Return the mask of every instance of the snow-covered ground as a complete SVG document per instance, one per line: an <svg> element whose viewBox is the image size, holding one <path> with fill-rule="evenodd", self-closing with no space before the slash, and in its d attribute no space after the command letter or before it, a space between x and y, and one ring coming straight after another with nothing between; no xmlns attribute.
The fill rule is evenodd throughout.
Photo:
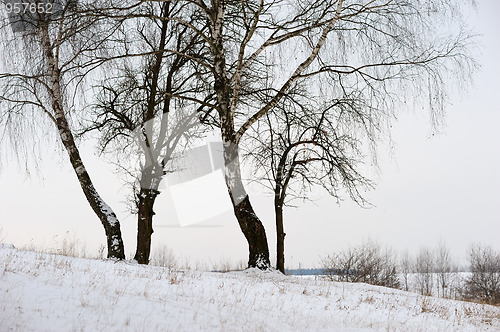
<svg viewBox="0 0 500 332"><path fill-rule="evenodd" d="M327 281L284 276L276 272L263 272L252 270L224 273L172 270L154 266L142 266L130 263L85 259L17 250L7 245L0 245L0 331L220 331L294 331L298 330L317 331L383 330L396 331L500 331L500 307L421 296L413 293L362 284L336 283Z"/></svg>

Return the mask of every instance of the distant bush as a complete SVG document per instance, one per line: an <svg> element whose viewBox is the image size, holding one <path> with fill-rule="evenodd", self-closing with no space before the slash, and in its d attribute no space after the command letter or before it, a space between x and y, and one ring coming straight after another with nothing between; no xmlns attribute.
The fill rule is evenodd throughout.
<svg viewBox="0 0 500 332"><path fill-rule="evenodd" d="M159 245L152 251L150 260L150 264L158 266L165 267L169 269L173 269L177 268L178 263L173 251L169 247L165 245Z"/></svg>
<svg viewBox="0 0 500 332"><path fill-rule="evenodd" d="M456 294L457 286L456 275L458 268L451 256L450 250L446 245L444 241L441 241L436 249L435 260L435 266L438 296L445 298L453 298Z"/></svg>
<svg viewBox="0 0 500 332"><path fill-rule="evenodd" d="M469 250L470 277L466 280L463 295L464 299L468 300L484 302L490 304L500 304L500 253L496 252L490 246L485 247L480 245L474 245Z"/></svg>
<svg viewBox="0 0 500 332"><path fill-rule="evenodd" d="M399 269L402 279L403 283L402 288L403 290L408 291L410 290L410 284L409 282L410 278L410 274L413 273L414 265L414 264L413 260L408 251L407 249L401 256L399 262Z"/></svg>
<svg viewBox="0 0 500 332"><path fill-rule="evenodd" d="M323 259L323 267L328 278L333 281L356 282L360 282L387 287L398 288L400 286L397 273L397 265L395 255L392 250L387 249L383 251L379 244L368 241L359 246L350 248L335 254L330 255Z"/></svg>
<svg viewBox="0 0 500 332"><path fill-rule="evenodd" d="M420 294L426 296L431 296L434 285L435 260L434 253L431 249L427 248L421 248L416 258L415 263L416 280L417 288Z"/></svg>

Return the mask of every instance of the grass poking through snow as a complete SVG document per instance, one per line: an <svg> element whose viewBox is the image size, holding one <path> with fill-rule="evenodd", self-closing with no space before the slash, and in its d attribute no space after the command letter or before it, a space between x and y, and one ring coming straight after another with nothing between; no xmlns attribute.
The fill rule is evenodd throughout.
<svg viewBox="0 0 500 332"><path fill-rule="evenodd" d="M0 330L29 331L181 331L207 330L242 331L295 330L323 330L362 329L400 331L457 331L500 330L500 307L428 297L398 290L361 284L351 284L284 276L276 272L262 272L255 270L225 273L203 272L154 266L143 266L132 263L85 259L17 250L5 245L0 247Z"/></svg>

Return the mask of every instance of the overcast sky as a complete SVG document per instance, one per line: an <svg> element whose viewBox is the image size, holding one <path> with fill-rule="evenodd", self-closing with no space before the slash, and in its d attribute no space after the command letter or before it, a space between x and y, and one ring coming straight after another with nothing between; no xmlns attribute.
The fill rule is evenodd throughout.
<svg viewBox="0 0 500 332"><path fill-rule="evenodd" d="M318 191L312 195L317 198L315 203L298 203L299 208L286 208L285 213L286 249L286 267L317 266L321 256L371 238L400 251L406 249L415 254L421 246L435 246L443 239L457 258L462 259L470 242L482 242L500 250L500 107L499 90L500 64L498 60L500 52L500 0L481 0L477 11L467 15L472 26L481 34L481 49L476 52L481 67L475 78L475 85L465 94L456 94L447 110L446 124L440 135L431 135L428 114L403 113L393 127L394 150L387 144L380 148L379 171L374 170L369 174L377 183L376 189L366 195L376 207L363 210L347 200L337 205L335 200ZM22 246L30 243L50 249L57 249L66 233L84 243L89 250L95 250L106 241L102 227L88 205L65 155L47 152L38 172L32 172L29 176L10 160L3 160L0 172L0 240ZM193 195L189 188L165 189L157 202L153 247L166 244L178 256L196 262L218 262L225 259L234 261L247 259L247 244L231 211L220 172L198 179L212 188L204 194L210 198L201 204L182 195ZM124 202L124 190L112 167L96 157L92 146L82 146L83 158L101 194L120 217L127 256L135 253L136 219L127 212ZM252 187L249 191L256 210L265 225L273 259L275 255L275 233L272 197L264 194L260 188ZM205 216L199 211L210 211Z"/></svg>

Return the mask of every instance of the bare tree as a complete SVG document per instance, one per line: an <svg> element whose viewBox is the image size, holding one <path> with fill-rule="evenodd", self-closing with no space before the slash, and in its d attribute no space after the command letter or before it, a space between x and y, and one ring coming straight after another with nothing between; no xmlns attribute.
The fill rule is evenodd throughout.
<svg viewBox="0 0 500 332"><path fill-rule="evenodd" d="M2 124L11 130L17 118L30 117L37 112L41 112L56 128L61 142L67 152L71 163L87 201L103 225L107 238L108 258L124 259L125 257L119 222L114 212L104 201L98 193L87 171L74 138L74 132L69 117L78 106L73 99L82 81L89 70L87 60L106 50L105 38L114 28L107 26L104 30L100 18L93 15L86 15L85 5L81 4L78 9L74 1L31 1L36 11L22 11L5 18L2 25L3 45L2 54L10 54L10 58L4 56L4 66L8 71L0 74L2 89L0 96L2 102L1 115ZM12 146L16 146L24 139L14 133L10 138L15 141ZM53 202L56 207L61 202ZM51 5L49 12L47 4Z"/></svg>
<svg viewBox="0 0 500 332"><path fill-rule="evenodd" d="M410 275L413 271L414 267L414 263L412 258L409 253L408 250L405 250L402 255L401 254L399 267L403 280L404 284L404 288L405 292L410 290L409 285L409 281Z"/></svg>
<svg viewBox="0 0 500 332"><path fill-rule="evenodd" d="M434 254L432 250L428 248L421 248L417 256L415 261L415 265L416 281L418 290L422 295L427 296L432 296L433 292L434 280L435 258Z"/></svg>
<svg viewBox="0 0 500 332"><path fill-rule="evenodd" d="M210 52L195 60L210 71L212 89L217 98L215 103L207 106L203 98L197 98L198 102L211 108L216 123L220 126L224 149L226 183L240 227L249 244L249 266L264 269L270 266L267 239L264 227L254 211L241 179L239 145L246 132L269 112L279 106L281 101L296 85L307 86L309 95L317 101L332 101L349 98L355 103L357 112L373 119L372 123L386 124L398 108L416 100L418 105L423 100L429 103L433 121L438 122L444 108L446 75L465 77L473 70L473 64L468 56L470 36L463 27L458 5L448 0L420 1L396 0L353 1L345 0L309 1L263 1L255 2L216 0L209 1L187 1L199 10L202 20L192 23L173 18L189 27L201 36ZM442 23L453 21L456 28L446 35L438 28ZM264 82L270 69L272 81L268 86ZM207 33L200 32L205 23L210 27Z"/></svg>
<svg viewBox="0 0 500 332"><path fill-rule="evenodd" d="M283 273L285 270L283 209L285 205L297 198L307 199L309 190L314 186L320 186L339 201L342 193L346 192L356 202L361 205L366 203L359 190L372 187L370 182L360 174L356 167L362 158L360 147L363 137L373 139L372 126L368 125L370 121L354 111L352 102L348 100L338 100L326 106L309 104L301 101L290 93L284 100L280 109L266 114L249 135L256 144L249 144L244 156L251 158L257 167L257 171L264 171L263 179L274 193L274 203L277 237L277 269Z"/></svg>
<svg viewBox="0 0 500 332"><path fill-rule="evenodd" d="M170 19L172 17L184 17L186 23L193 19L187 5L180 2L165 1L158 3L152 2L137 6L130 16L123 19L120 31L113 36L115 49L111 69L106 78L98 88L98 100L93 107L93 115L82 134L97 129L100 133L100 149L117 157L117 165L131 177L134 194L134 211L138 217L136 260L141 264L148 264L151 248L151 238L153 231L154 204L160 192L159 185L166 173L173 171L172 160L178 151L185 148L200 135L198 115L204 107L189 101L189 96L203 88L203 82L194 79L195 75L202 75L204 70L189 58L199 54L203 48L198 35L193 33L187 26ZM122 20L119 11L114 19Z"/></svg>
<svg viewBox="0 0 500 332"><path fill-rule="evenodd" d="M440 241L436 251L436 265L437 281L438 289L440 289L441 297L451 297L451 288L452 280L453 276L456 271L456 267L454 265L451 257L450 252L444 241Z"/></svg>
<svg viewBox="0 0 500 332"><path fill-rule="evenodd" d="M469 252L469 260L471 275L466 281L464 292L464 298L471 300L481 301L492 304L500 304L500 253L495 251L489 246L484 246L477 244L470 247Z"/></svg>

